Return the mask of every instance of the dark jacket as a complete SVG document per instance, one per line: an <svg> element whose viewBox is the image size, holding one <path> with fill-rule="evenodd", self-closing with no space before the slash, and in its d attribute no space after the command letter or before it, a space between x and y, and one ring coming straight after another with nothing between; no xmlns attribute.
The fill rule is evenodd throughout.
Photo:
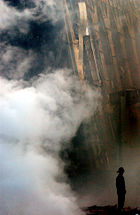
<svg viewBox="0 0 140 215"><path fill-rule="evenodd" d="M117 192L118 196L120 194L125 194L126 192L125 185L125 181L123 175L119 174L116 179L116 184Z"/></svg>

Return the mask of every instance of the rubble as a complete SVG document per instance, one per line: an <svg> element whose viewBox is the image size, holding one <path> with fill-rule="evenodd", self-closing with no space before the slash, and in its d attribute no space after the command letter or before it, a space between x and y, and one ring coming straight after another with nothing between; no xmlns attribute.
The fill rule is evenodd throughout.
<svg viewBox="0 0 140 215"><path fill-rule="evenodd" d="M124 208L123 211L120 211L118 210L116 205L112 206L95 206L97 205L83 208L82 209L85 213L87 215L119 215L117 214L126 215L140 215L140 210L137 208L133 208L127 207L129 208Z"/></svg>

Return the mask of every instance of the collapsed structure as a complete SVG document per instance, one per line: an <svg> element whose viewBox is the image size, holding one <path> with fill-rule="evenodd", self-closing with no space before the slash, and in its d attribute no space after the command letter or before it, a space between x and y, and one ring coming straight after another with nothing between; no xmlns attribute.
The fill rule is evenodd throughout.
<svg viewBox="0 0 140 215"><path fill-rule="evenodd" d="M69 0L64 0L64 13L65 27L69 49L70 56L73 70L78 75L82 85L84 88L87 82L96 87L100 87L101 89L103 99L102 104L102 109L98 111L91 121L92 126L88 131L92 137L92 152L94 159L94 166L101 169L102 168L112 169L113 161L117 161L116 165L123 163L125 164L125 160L123 154L123 147L128 146L130 151L133 152L134 147L139 149L140 131L140 61L139 63L140 55L139 30L140 26L139 18L140 2L136 0L129 0L125 1L121 0ZM137 156L140 156L140 150L137 150Z"/></svg>

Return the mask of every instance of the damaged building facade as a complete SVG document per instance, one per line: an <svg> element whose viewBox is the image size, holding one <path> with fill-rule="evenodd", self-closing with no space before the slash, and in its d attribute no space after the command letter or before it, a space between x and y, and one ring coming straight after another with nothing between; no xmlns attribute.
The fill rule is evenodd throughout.
<svg viewBox="0 0 140 215"><path fill-rule="evenodd" d="M69 54L73 71L78 75L82 86L86 90L86 83L89 83L96 88L100 88L102 96L102 105L91 120L90 125L81 127L79 131L79 144L76 138L74 140L74 149L70 154L71 157L75 158L74 165L81 160L83 155L84 157L87 152L86 160L87 164L83 163L79 166L79 171L86 171L88 165L92 169L96 168L96 169L100 170L104 169L112 171L120 165L125 165L129 156L132 161L135 156L140 157L140 147L139 145L140 137L140 54L139 31L140 27L139 17L140 3L138 0L129 0L125 1L117 0L84 0L86 1L72 0L68 1L64 0L64 16L66 36L68 45ZM83 154L80 155L74 151L80 147L84 150ZM68 170L70 176L77 173L75 173ZM83 146L79 146L83 141L87 143ZM126 156L126 150L128 154Z"/></svg>

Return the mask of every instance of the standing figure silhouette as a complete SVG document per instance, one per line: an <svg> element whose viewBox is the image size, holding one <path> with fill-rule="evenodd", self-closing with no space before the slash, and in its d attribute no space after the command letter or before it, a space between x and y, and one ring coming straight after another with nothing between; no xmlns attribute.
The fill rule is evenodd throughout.
<svg viewBox="0 0 140 215"><path fill-rule="evenodd" d="M123 167L120 167L117 172L118 173L119 173L116 179L116 184L118 199L118 208L121 212L122 208L123 210L125 199L126 190L125 185L125 181L123 176L124 172L125 172Z"/></svg>

